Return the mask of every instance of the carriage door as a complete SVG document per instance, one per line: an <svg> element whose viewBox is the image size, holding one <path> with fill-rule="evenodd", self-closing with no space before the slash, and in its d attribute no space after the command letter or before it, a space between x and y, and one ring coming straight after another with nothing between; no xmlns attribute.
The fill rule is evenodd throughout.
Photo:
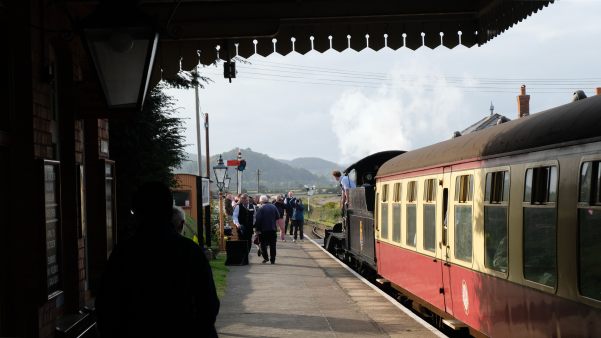
<svg viewBox="0 0 601 338"><path fill-rule="evenodd" d="M451 249L449 240L450 218L451 215L449 193L451 190L451 167L445 167L443 177L443 190L441 202L442 202L441 212L439 224L439 229L441 229L441 233L439 245L439 258L440 262L442 279L441 284L441 294L444 298L445 311L452 315L453 313L453 302L451 290L450 257L451 253Z"/></svg>

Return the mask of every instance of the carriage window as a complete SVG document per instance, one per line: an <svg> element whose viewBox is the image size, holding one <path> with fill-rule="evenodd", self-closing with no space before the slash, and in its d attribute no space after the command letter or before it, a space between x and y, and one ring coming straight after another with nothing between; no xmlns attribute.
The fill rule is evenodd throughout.
<svg viewBox="0 0 601 338"><path fill-rule="evenodd" d="M436 179L426 179L424 183L424 201L427 202L431 202L435 200L436 196Z"/></svg>
<svg viewBox="0 0 601 338"><path fill-rule="evenodd" d="M548 166L546 167L540 167L527 169L526 174L524 201L533 204L545 204L555 202L557 198L557 166Z"/></svg>
<svg viewBox="0 0 601 338"><path fill-rule="evenodd" d="M458 202L455 206L455 225L454 233L455 235L455 244L454 253L456 258L462 260L470 262L472 261L472 207L471 202L473 194L473 175L462 175L457 177L455 188L455 201Z"/></svg>
<svg viewBox="0 0 601 338"><path fill-rule="evenodd" d="M380 237L383 239L388 239L388 225L389 219L388 214L389 216L388 209L388 184L384 184L386 185L383 185L382 194L382 199L380 211L380 218L381 222L380 233L381 231Z"/></svg>
<svg viewBox="0 0 601 338"><path fill-rule="evenodd" d="M393 187L393 195L392 216L392 240L395 242L400 243L401 239L401 202L400 204L401 198L401 183L395 183Z"/></svg>
<svg viewBox="0 0 601 338"><path fill-rule="evenodd" d="M436 226L435 222L436 208L435 204L424 204L424 230L423 239L424 237L423 243L424 249L430 251L435 252L436 232Z"/></svg>
<svg viewBox="0 0 601 338"><path fill-rule="evenodd" d="M392 214L393 219L392 224L392 240L398 243L400 243L401 239L401 204L399 203L395 203L397 204L393 204L392 210L393 216Z"/></svg>
<svg viewBox="0 0 601 338"><path fill-rule="evenodd" d="M409 181L407 187L407 201L410 202L415 202L417 195L417 186L416 181Z"/></svg>
<svg viewBox="0 0 601 338"><path fill-rule="evenodd" d="M436 225L435 222L436 208L435 204L437 183L437 179L427 179L424 183L424 194L423 217L423 246L425 250L431 251L435 251L436 234L435 229Z"/></svg>
<svg viewBox="0 0 601 338"><path fill-rule="evenodd" d="M556 285L557 274L556 269L556 215L555 202L557 198L557 166L552 166L527 169L526 174L523 215L524 219L523 231L524 249L524 277L528 280L552 287Z"/></svg>
<svg viewBox="0 0 601 338"><path fill-rule="evenodd" d="M416 209L417 187L417 181L410 181L407 185L407 194L406 217L407 217L406 222L407 225L405 241L406 245L416 247Z"/></svg>
<svg viewBox="0 0 601 338"><path fill-rule="evenodd" d="M472 201L473 189L473 175L461 175L456 178L455 193L455 201L463 203L467 202Z"/></svg>
<svg viewBox="0 0 601 338"><path fill-rule="evenodd" d="M393 187L393 202L400 202L401 192L401 183L395 183Z"/></svg>
<svg viewBox="0 0 601 338"><path fill-rule="evenodd" d="M415 247L416 243L416 204L408 204L407 207L407 224L406 243L407 245Z"/></svg>
<svg viewBox="0 0 601 338"><path fill-rule="evenodd" d="M507 272L507 249L508 245L507 240L508 202L509 194L509 175L508 171L488 172L486 178L484 218L485 256L485 264L488 268L503 272Z"/></svg>
<svg viewBox="0 0 601 338"><path fill-rule="evenodd" d="M601 208L599 208L599 193L601 181L601 161L595 161L582 163L580 181L580 195L578 209L579 239L579 285L580 293L584 296L592 298L597 300L601 300L601 271L599 267L601 263L601 257L599 253L601 249Z"/></svg>
<svg viewBox="0 0 601 338"><path fill-rule="evenodd" d="M386 183L384 186L383 184L382 195L382 202L387 202L388 200L388 186Z"/></svg>

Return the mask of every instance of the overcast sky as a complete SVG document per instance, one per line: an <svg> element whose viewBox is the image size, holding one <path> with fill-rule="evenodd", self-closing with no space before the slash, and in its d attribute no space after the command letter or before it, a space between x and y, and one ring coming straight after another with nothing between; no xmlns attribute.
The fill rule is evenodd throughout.
<svg viewBox="0 0 601 338"><path fill-rule="evenodd" d="M201 112L210 114L210 145L212 154L238 148L249 148L276 158L319 157L339 163L350 163L372 152L393 149L411 150L450 138L454 130L461 130L490 114L489 108L492 100L494 111L512 119L516 117L518 89L523 82L531 96L530 109L532 113L570 102L573 90L582 89L590 96L594 94L594 88L601 85L601 22L601 0L559 0L480 47L467 48L460 46L450 50L442 46L432 50L424 46L415 51L403 48L396 51L385 49L375 52L369 49L359 52L348 50L342 53L331 50L323 54L313 51L305 55L294 53L284 56L274 54L266 58L256 55L248 59L250 64L237 63L238 77L230 83L222 77L222 65L203 68L204 75L214 80L199 91ZM176 97L182 119L186 118L188 151L196 154L194 90L171 90L167 93Z"/></svg>

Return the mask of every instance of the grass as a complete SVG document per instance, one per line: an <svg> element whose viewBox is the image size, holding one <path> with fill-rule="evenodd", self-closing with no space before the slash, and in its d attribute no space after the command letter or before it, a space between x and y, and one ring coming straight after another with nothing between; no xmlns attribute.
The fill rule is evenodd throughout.
<svg viewBox="0 0 601 338"><path fill-rule="evenodd" d="M329 194L331 195L316 195L311 198L311 211L307 213L305 217L307 221L310 221L328 226L332 226L340 221L341 214L339 206L340 197L335 195Z"/></svg>
<svg viewBox="0 0 601 338"><path fill-rule="evenodd" d="M216 258L210 261L210 265L212 269L213 277L217 291L217 296L221 299L225 293L226 287L227 286L226 281L226 277L229 270L225 265L226 254L218 254Z"/></svg>

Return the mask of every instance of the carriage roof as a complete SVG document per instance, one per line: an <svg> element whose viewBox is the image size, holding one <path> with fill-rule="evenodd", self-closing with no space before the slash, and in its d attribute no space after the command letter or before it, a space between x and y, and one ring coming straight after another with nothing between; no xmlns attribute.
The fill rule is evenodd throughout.
<svg viewBox="0 0 601 338"><path fill-rule="evenodd" d="M393 158L382 165L378 172L377 177L381 177L422 168L450 165L467 161L491 158L506 155L522 153L601 140L601 96L597 95L554 108L479 131L468 134L402 154Z"/></svg>

